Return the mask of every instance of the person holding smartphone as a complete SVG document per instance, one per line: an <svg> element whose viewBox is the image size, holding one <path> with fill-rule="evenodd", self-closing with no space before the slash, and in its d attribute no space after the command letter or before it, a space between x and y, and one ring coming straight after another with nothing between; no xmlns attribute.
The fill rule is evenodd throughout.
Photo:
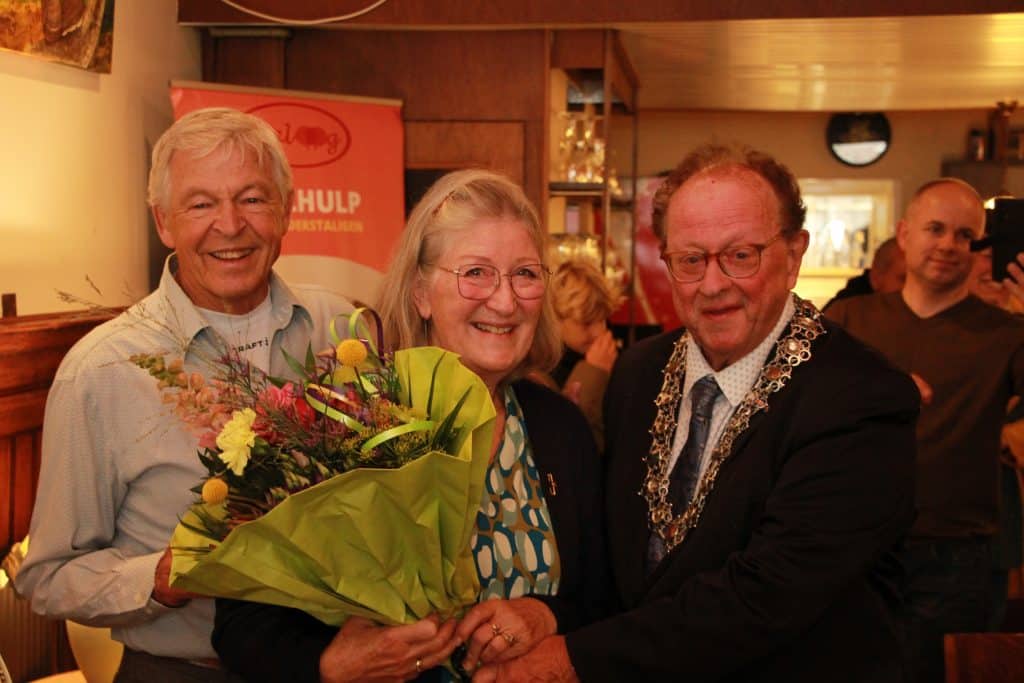
<svg viewBox="0 0 1024 683"><path fill-rule="evenodd" d="M1024 391L1024 320L971 295L972 246L984 233L985 213L980 195L968 184L955 178L941 178L925 184L914 194L896 231L908 265L906 281L902 291L847 299L830 306L825 314L883 353L891 363L911 375L922 392L922 408L917 431L916 505L918 514L900 558L907 573L905 604L909 635L909 669L919 681L942 680L943 633L988 631L993 604L991 540L999 526L998 475L999 436L1009 398ZM1019 294L1024 272L1014 263L1003 286Z"/></svg>

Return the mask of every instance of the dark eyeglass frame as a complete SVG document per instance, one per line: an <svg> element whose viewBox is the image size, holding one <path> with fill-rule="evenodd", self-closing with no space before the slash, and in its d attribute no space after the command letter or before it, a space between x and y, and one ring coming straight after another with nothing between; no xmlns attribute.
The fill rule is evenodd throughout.
<svg viewBox="0 0 1024 683"><path fill-rule="evenodd" d="M715 258L722 273L731 279L744 279L752 277L759 271L764 250L785 236L785 232L781 230L766 242L759 244L744 244L734 245L718 252L706 252L698 250L691 250L662 252L661 257L667 268L671 277L676 281L682 283L691 283L700 281L705 277L710 259ZM756 256L756 262L751 272L741 275L733 275L723 261L722 256L730 252L743 249L753 249ZM672 257L685 254L692 255L699 254L704 258L703 267L698 277L686 274L680 276L672 269Z"/></svg>
<svg viewBox="0 0 1024 683"><path fill-rule="evenodd" d="M508 278L513 293L519 300L534 300L542 298L547 289L548 280L550 276L550 271L543 263L537 262L519 264L516 268L539 267L541 274L541 280L543 287L536 296L523 296L517 289L513 273L503 273L496 267L492 265L479 263L475 264L466 264L458 268L448 268L439 265L434 266L440 270L456 275L457 287L460 295L465 299L479 301L489 299L501 287L501 277ZM467 275L463 272L475 268L484 268L493 270L495 275L492 287L485 296L469 296L463 290L464 279Z"/></svg>

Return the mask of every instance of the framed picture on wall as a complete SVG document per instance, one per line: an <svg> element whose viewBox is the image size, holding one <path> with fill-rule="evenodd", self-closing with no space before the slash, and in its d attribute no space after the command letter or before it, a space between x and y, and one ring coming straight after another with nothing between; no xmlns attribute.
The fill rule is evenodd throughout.
<svg viewBox="0 0 1024 683"><path fill-rule="evenodd" d="M101 73L110 73L112 60L114 0L0 0L0 48L9 50Z"/></svg>
<svg viewBox="0 0 1024 683"><path fill-rule="evenodd" d="M810 235L808 249L804 256L795 290L802 297L822 306L841 288L848 278L859 274L870 265L874 252L881 243L894 234L894 202L895 180L826 179L804 178L798 180L807 210L805 226Z"/></svg>
<svg viewBox="0 0 1024 683"><path fill-rule="evenodd" d="M869 265L875 248L893 233L893 206L894 182L889 180L815 179L798 179L807 210L805 227L810 234L810 244L804 257L801 273L807 275L846 275L855 274Z"/></svg>

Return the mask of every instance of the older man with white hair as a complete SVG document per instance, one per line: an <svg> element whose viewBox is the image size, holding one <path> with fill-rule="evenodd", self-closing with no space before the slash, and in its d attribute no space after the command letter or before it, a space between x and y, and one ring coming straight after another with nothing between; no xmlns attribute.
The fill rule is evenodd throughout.
<svg viewBox="0 0 1024 683"><path fill-rule="evenodd" d="M172 250L157 290L115 319L93 330L70 350L58 370L46 404L38 494L31 524L29 552L15 582L19 592L30 597L33 609L46 616L112 627L112 636L126 645L117 681L226 681L234 678L220 669L210 642L214 601L169 587L169 540L179 516L195 498L190 489L206 475L197 455L198 437L164 406L151 375L128 360L135 354L167 353L182 357L184 373L205 372L204 360L229 348L257 367L279 377L291 375L282 351L301 358L310 343L316 348L329 345L328 325L335 315L352 310L347 300L322 288L287 286L272 270L288 226L292 196L291 170L274 130L261 119L227 108L197 110L176 122L156 143L149 183L149 199L160 239Z"/></svg>

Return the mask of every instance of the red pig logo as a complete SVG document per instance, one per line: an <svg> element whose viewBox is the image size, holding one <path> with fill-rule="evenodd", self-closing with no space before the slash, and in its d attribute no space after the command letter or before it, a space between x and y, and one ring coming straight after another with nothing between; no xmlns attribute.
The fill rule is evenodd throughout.
<svg viewBox="0 0 1024 683"><path fill-rule="evenodd" d="M346 125L333 113L309 104L286 102L276 102L253 107L247 112L260 116L274 128L293 168L304 168L327 165L343 157L351 145L351 136Z"/></svg>

